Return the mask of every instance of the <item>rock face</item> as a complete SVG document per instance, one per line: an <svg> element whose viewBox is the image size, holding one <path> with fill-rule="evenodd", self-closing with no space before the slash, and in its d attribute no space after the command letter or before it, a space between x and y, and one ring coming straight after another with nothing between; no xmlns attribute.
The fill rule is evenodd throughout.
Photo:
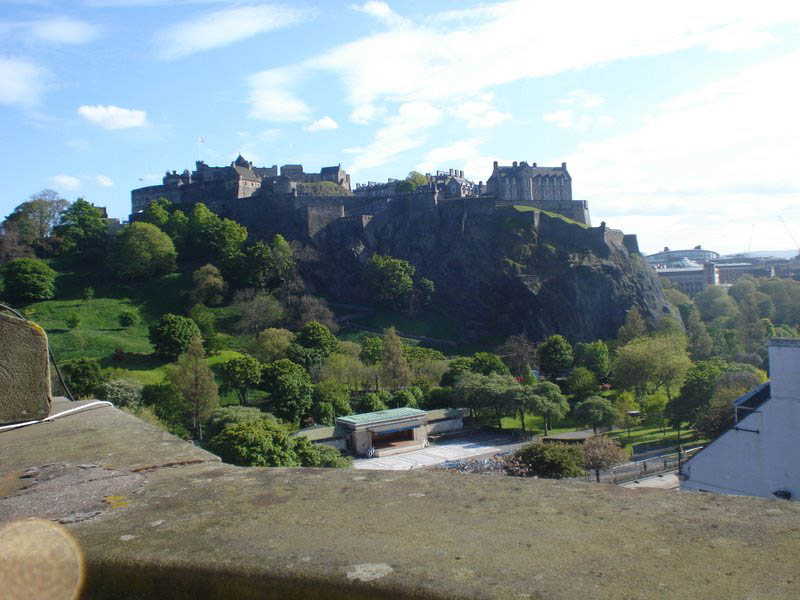
<svg viewBox="0 0 800 600"><path fill-rule="evenodd" d="M51 401L47 337L42 329L34 323L6 315L0 313L0 424L20 422L44 418L49 415Z"/></svg>
<svg viewBox="0 0 800 600"><path fill-rule="evenodd" d="M430 278L436 285L434 309L462 323L465 340L483 335L502 336L523 332L536 341L558 332L574 341L614 337L630 308L635 304L650 323L657 323L672 310L661 289L656 273L635 253L629 254L622 232L604 227L585 227L561 217L536 210L521 211L512 207L497 207L481 198L474 198L421 202L419 198L409 198L407 202L395 199L387 209L374 216L362 229L355 229L344 220L334 222L319 231L314 239L329 264L321 270L325 287L337 297L355 300L365 296L360 273L364 263L375 252L411 261L420 276Z"/></svg>

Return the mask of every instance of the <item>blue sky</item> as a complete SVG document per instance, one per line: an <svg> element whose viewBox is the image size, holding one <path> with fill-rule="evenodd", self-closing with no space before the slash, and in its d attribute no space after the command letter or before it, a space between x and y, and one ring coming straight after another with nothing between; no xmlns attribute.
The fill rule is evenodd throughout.
<svg viewBox="0 0 800 600"><path fill-rule="evenodd" d="M75 2L0 0L0 213L4 216L33 193L49 187L71 200L81 196L123 218L130 212L130 189L159 182L165 170L191 168L198 157L213 165L229 164L240 152L260 166L300 162L310 171L339 162L359 182L405 176L409 171L461 168L475 181L488 178L493 160L569 165L575 197L589 200L593 221L638 234L643 251L701 245L724 253L794 247L778 216L782 216L795 238L800 239L800 2L541 2L533 0L494 2L449 1L260 3L201 0L86 0Z"/></svg>

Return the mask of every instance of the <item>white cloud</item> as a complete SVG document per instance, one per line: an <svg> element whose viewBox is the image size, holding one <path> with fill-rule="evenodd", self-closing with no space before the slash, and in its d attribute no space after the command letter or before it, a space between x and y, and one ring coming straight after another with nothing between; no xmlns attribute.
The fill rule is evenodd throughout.
<svg viewBox="0 0 800 600"><path fill-rule="evenodd" d="M350 115L350 119L353 123L365 125L370 123L373 120L385 112L370 104L363 104L355 107Z"/></svg>
<svg viewBox="0 0 800 600"><path fill-rule="evenodd" d="M304 128L307 131L312 132L333 130L338 128L339 126L335 120L328 116L323 116L323 117L313 122Z"/></svg>
<svg viewBox="0 0 800 600"><path fill-rule="evenodd" d="M571 128L575 125L573 111L569 109L564 109L544 114L542 119L546 122L551 123L560 128Z"/></svg>
<svg viewBox="0 0 800 600"><path fill-rule="evenodd" d="M258 119L283 122L306 121L310 118L311 110L305 102L293 94L290 90L292 86L300 82L303 76L301 70L294 68L280 68L259 72L249 77L248 82L251 89L249 99L251 106L250 116Z"/></svg>
<svg viewBox="0 0 800 600"><path fill-rule="evenodd" d="M561 99L560 102L567 105L576 106L580 108L587 109L598 107L604 103L604 98L597 94L591 93L581 89L577 89L569 92L566 97Z"/></svg>
<svg viewBox="0 0 800 600"><path fill-rule="evenodd" d="M462 103L455 108L455 114L466 121L469 128L490 128L512 118L511 113L498 111L492 104L493 98L493 93L487 93L478 96L468 101Z"/></svg>
<svg viewBox="0 0 800 600"><path fill-rule="evenodd" d="M308 11L293 8L284 5L260 4L249 6L241 6L207 13L199 17L173 26L159 33L156 38L156 43L163 59L177 59L198 52L225 46L259 34L291 26L308 15Z"/></svg>
<svg viewBox="0 0 800 600"><path fill-rule="evenodd" d="M73 191L79 188L81 183L80 179L73 176L61 174L53 177L51 179L52 186L58 190Z"/></svg>
<svg viewBox="0 0 800 600"><path fill-rule="evenodd" d="M672 247L701 244L721 252L741 251L752 224L757 226L752 248L773 249L773 238L783 233L777 214L800 221L800 174L795 165L800 152L800 120L795 116L800 100L800 84L786 73L800 72L800 50L745 68L732 77L711 83L663 104L643 121L637 130L600 141L580 144L576 152L567 158L574 177L573 196L588 199L596 222L606 217L610 225L638 233L641 247L654 250L666 244Z"/></svg>
<svg viewBox="0 0 800 600"><path fill-rule="evenodd" d="M113 180L109 177L105 175L97 175L95 179L98 184L105 187L112 187L114 184Z"/></svg>
<svg viewBox="0 0 800 600"><path fill-rule="evenodd" d="M411 102L400 105L396 114L387 118L384 125L378 129L372 142L359 153L351 164L349 169L350 173L356 173L360 170L385 164L398 154L423 145L426 141L425 130L434 126L440 122L442 115L441 111L427 102Z"/></svg>
<svg viewBox="0 0 800 600"><path fill-rule="evenodd" d="M409 21L394 12L386 2L371 0L360 5L351 5L350 9L365 13L390 26L399 26L408 25Z"/></svg>
<svg viewBox="0 0 800 600"><path fill-rule="evenodd" d="M44 69L30 62L24 60L0 57L0 104L17 104L27 106L36 104L43 90L47 73Z"/></svg>
<svg viewBox="0 0 800 600"><path fill-rule="evenodd" d="M146 111L142 110L121 108L113 105L104 106L102 105L83 105L78 108L78 114L91 123L109 130L114 130L147 126L147 118Z"/></svg>
<svg viewBox="0 0 800 600"><path fill-rule="evenodd" d="M27 28L34 37L44 41L61 44L80 44L87 43L97 38L99 34L97 27L88 23L67 17L56 17L37 21L27 24Z"/></svg>

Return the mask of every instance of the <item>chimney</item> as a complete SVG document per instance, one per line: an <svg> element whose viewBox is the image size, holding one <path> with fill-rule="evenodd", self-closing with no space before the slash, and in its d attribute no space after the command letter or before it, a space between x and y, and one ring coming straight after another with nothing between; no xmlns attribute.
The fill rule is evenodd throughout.
<svg viewBox="0 0 800 600"><path fill-rule="evenodd" d="M518 165L518 163L519 162L515 161L514 160L512 164L515 169Z"/></svg>
<svg viewBox="0 0 800 600"><path fill-rule="evenodd" d="M536 168L537 167L537 163L535 162L533 162L532 165L533 168Z"/></svg>
<svg viewBox="0 0 800 600"><path fill-rule="evenodd" d="M498 167L498 161L494 161L493 164L493 168L496 170Z"/></svg>
<svg viewBox="0 0 800 600"><path fill-rule="evenodd" d="M462 170L459 171L460 175L458 175L462 178L464 178L464 171Z"/></svg>
<svg viewBox="0 0 800 600"><path fill-rule="evenodd" d="M566 162L562 162L562 169L566 170L567 165Z"/></svg>
<svg viewBox="0 0 800 600"><path fill-rule="evenodd" d="M454 170L452 168L450 169L449 170L449 176L451 176L451 178L454 174Z"/></svg>

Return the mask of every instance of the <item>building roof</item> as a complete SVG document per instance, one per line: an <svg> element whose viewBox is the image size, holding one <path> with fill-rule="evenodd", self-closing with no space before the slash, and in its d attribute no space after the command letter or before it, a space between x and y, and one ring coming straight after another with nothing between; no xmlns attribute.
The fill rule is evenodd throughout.
<svg viewBox="0 0 800 600"><path fill-rule="evenodd" d="M341 168L340 164L337 166L322 167L320 173L323 174L329 173L338 174L338 173Z"/></svg>
<svg viewBox="0 0 800 600"><path fill-rule="evenodd" d="M504 175L515 176L517 171L526 168L530 170L533 177L542 176L568 176L566 169L562 167L546 167L532 166L524 164L520 164L516 166L497 166L497 173L500 175Z"/></svg>
<svg viewBox="0 0 800 600"><path fill-rule="evenodd" d="M240 166L234 166L232 167L241 178L245 180L254 181L260 181L260 178L253 173L253 171L248 168Z"/></svg>
<svg viewBox="0 0 800 600"><path fill-rule="evenodd" d="M420 417L424 416L426 412L422 410L405 407L355 415L351 415L337 418L337 423L341 422L353 425L359 425L383 422L398 419Z"/></svg>
<svg viewBox="0 0 800 600"><path fill-rule="evenodd" d="M342 438L347 436L347 429L340 425L333 426L315 425L295 432L291 437L304 437L310 441L320 441L329 439Z"/></svg>
<svg viewBox="0 0 800 600"><path fill-rule="evenodd" d="M445 408L441 409L438 409L427 411L426 418L427 422L448 419L452 419L462 417L467 414L469 409L457 408Z"/></svg>

